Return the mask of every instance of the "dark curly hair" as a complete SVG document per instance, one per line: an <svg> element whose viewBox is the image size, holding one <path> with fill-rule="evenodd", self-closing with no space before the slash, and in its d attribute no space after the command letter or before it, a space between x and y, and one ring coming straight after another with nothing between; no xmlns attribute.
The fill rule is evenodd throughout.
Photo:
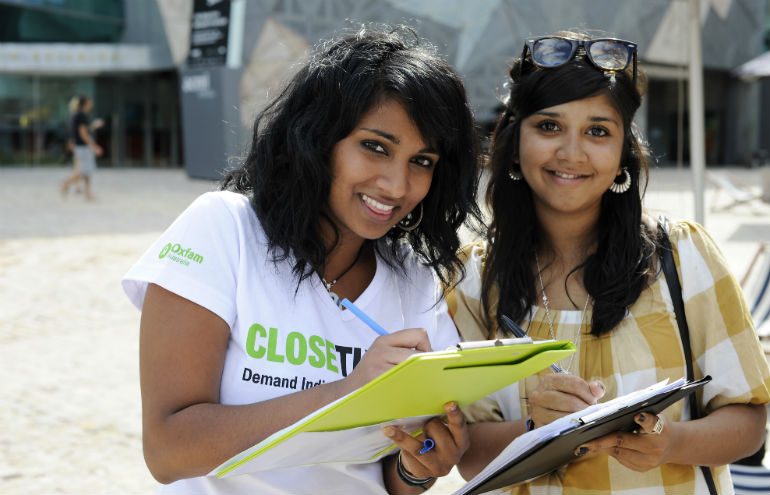
<svg viewBox="0 0 770 495"><path fill-rule="evenodd" d="M628 308L637 300L641 292L649 283L653 269L656 235L642 220L642 198L647 185L648 165L646 150L631 121L641 102L643 79L634 82L631 67L610 77L586 60L577 57L570 62L557 68L539 69L528 60L516 59L510 71L509 94L493 134L490 159L491 177L487 197L494 217L487 236L488 248L482 291L482 300L489 316L495 286L499 294L496 318L505 313L516 321L523 321L537 300L536 277L532 270L537 249L543 247L543 238L535 212L532 191L525 180L511 181L509 171L518 171L519 130L523 119L542 109L605 93L622 117L625 132L621 164L631 175L631 188L623 194L607 192L603 195L597 229L597 251L571 270L571 274L583 267L583 284L595 303L590 332L596 336L611 331L624 317ZM572 39L587 39L583 33L558 33Z"/></svg>
<svg viewBox="0 0 770 495"><path fill-rule="evenodd" d="M320 45L305 66L300 69L283 90L256 118L250 150L241 168L228 172L221 188L247 194L265 232L274 262L294 257L293 272L300 282L324 265L327 253L319 228L329 197L332 179L330 159L334 145L351 133L364 114L385 99L394 99L402 104L427 143L439 152L440 162L434 172L430 189L422 202L423 218L417 229L409 232L396 228L373 244L378 256L392 267L400 267L407 253L399 247L404 241L410 245L423 263L431 267L445 285L459 280L464 272L457 253L460 243L457 231L464 223L479 231L481 217L476 199L479 174L479 140L462 82L454 70L411 30L405 27L364 26L357 32Z"/></svg>

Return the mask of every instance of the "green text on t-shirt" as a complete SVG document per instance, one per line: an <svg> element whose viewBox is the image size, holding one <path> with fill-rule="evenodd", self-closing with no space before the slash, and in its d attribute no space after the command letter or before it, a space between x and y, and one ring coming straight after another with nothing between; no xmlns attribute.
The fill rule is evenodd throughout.
<svg viewBox="0 0 770 495"><path fill-rule="evenodd" d="M287 362L293 365L301 365L307 363L316 368L326 368L331 371L346 376L360 360L364 352L361 348L336 345L327 339L317 335L306 336L302 333L294 331L282 336L280 331L274 327L267 329L259 323L255 323L249 327L246 343L246 351L251 358L258 359L266 359L272 362L280 363Z"/></svg>

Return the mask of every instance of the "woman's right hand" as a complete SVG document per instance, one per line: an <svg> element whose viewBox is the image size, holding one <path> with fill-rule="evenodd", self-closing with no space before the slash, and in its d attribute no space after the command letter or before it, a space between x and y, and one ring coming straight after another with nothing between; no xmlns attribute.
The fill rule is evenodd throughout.
<svg viewBox="0 0 770 495"><path fill-rule="evenodd" d="M551 423L555 420L566 415L584 409L595 403L604 396L605 386L599 381L588 382L577 376L565 373L555 373L541 376L539 385L536 389L528 393L529 414L536 427Z"/></svg>
<svg viewBox="0 0 770 495"><path fill-rule="evenodd" d="M366 352L361 360L345 380L349 392L359 388L415 353L431 351L430 343L426 330L419 328L412 328L399 331L377 338Z"/></svg>

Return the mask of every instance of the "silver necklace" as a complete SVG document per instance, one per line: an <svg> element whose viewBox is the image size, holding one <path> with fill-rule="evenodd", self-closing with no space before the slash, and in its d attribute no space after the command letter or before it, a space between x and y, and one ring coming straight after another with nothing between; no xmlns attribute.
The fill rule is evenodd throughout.
<svg viewBox="0 0 770 495"><path fill-rule="evenodd" d="M535 257L538 276L542 297L542 301L549 327L549 334L551 339L555 339L555 335L553 317L550 311L548 295L546 294L541 272L542 272L537 253L535 253ZM581 313L580 322L574 343L577 350L581 339L582 329L585 322L585 316L587 309L587 307L591 299L590 295L587 295L584 307ZM577 351L572 355L566 368L570 369Z"/></svg>
<svg viewBox="0 0 770 495"><path fill-rule="evenodd" d="M359 249L358 253L352 263L339 275L331 281L329 282L323 277L322 272L317 272L329 295L333 301L335 305L339 305L340 298L338 294L333 291L332 289L342 277L346 275L357 263L359 260L363 249Z"/></svg>

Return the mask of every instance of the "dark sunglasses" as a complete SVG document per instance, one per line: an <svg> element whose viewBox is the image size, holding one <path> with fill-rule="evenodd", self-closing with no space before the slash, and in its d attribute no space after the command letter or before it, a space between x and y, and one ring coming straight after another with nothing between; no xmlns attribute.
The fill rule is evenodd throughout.
<svg viewBox="0 0 770 495"><path fill-rule="evenodd" d="M613 73L625 70L633 59L633 82L636 83L637 73L637 45L631 42L612 38L603 38L587 40L578 40L555 36L549 36L526 40L521 59L525 61L529 51L530 56L529 60L536 66L543 69L557 68L573 60L580 47L591 63L600 70Z"/></svg>

